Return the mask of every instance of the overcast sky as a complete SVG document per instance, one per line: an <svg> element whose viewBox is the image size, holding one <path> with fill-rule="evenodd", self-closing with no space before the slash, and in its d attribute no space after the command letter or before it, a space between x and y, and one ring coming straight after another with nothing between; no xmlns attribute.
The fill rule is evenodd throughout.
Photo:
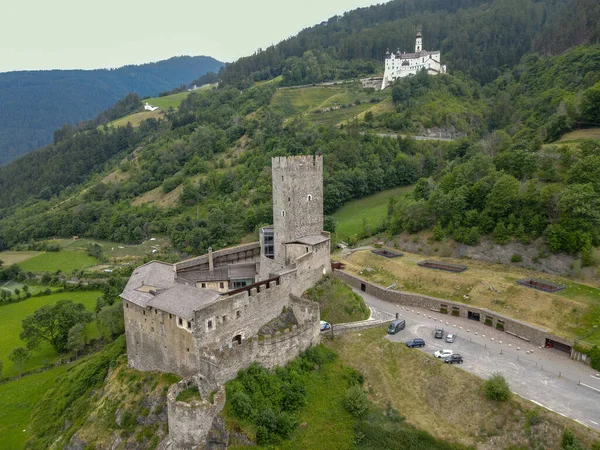
<svg viewBox="0 0 600 450"><path fill-rule="evenodd" d="M123 65L156 61L179 55L210 55L222 61L231 61L294 35L302 29L349 10L382 2L367 0L303 0L291 2L284 0L169 0L106 0L99 2L76 0L22 0L10 2L10 6L2 8L2 25L0 29L0 72L17 70L119 67Z"/></svg>

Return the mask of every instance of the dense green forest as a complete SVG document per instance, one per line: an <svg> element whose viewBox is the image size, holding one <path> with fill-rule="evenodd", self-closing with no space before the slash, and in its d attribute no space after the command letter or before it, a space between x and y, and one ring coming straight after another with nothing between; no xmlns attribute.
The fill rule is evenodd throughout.
<svg viewBox="0 0 600 450"><path fill-rule="evenodd" d="M127 66L117 69L79 70L24 71L0 73L0 156L0 166L31 150L47 144L52 140L54 130L66 123L71 124L92 119L128 93L133 92L142 97L156 95L162 91L168 90L197 78L205 73L218 71L223 64L211 57L199 56L197 57L176 57L168 60L136 66Z"/></svg>
<svg viewBox="0 0 600 450"><path fill-rule="evenodd" d="M335 79L343 79L373 72L372 61L378 62L380 72L386 49L410 51L414 47L415 26L422 23L424 32L424 49L441 49L443 61L451 72L461 71L482 83L490 82L502 73L505 68L515 66L522 56L532 51L556 54L578 44L600 42L600 7L595 0L569 0L565 1L547 0L463 0L450 2L443 0L395 0L388 3L354 10L302 31L296 36L226 66L220 74L224 82L241 86L282 75L284 85L311 83Z"/></svg>
<svg viewBox="0 0 600 450"><path fill-rule="evenodd" d="M580 12L586 0L529 2L521 10L510 0L417 3L407 0L354 11L305 31L270 50L297 49L299 57L283 52L269 63L268 74L253 75L265 69L263 58L269 50L237 62L220 71L220 89L192 93L163 119L147 119L138 127L107 128L95 126L131 110L140 100L129 96L81 130L64 127L55 133L55 143L0 169L0 248L48 237L77 235L122 242L138 242L156 234L168 234L175 248L190 255L233 244L271 221L270 157L278 155L323 154L325 163L325 211L327 215L346 202L387 188L417 183L414 198L389 206L388 230L392 232L420 230L433 227L438 238L448 235L462 242L474 243L488 233L500 242L514 237L526 243L543 236L552 251L587 252L600 243L597 228L599 151L593 140L564 145L549 145L567 131L600 123L600 45L583 44L555 57L529 53L543 33L557 33L568 3L587 25L581 41L594 42L593 4L586 15ZM486 55L472 58L462 69L436 78L422 74L398 80L392 89L372 95L371 104L342 104L336 115L350 119L339 126L314 120L322 110L299 114L300 109L281 107L283 94L291 104L309 91L278 91L277 83L262 83L240 90L254 81L282 74L281 84L321 80L326 68L334 78L344 70L368 73L378 66L370 54L349 55L348 42L368 36L394 44L401 36L412 42L413 30L406 21L427 23L424 17L446 17L443 27L430 26L432 47L446 45L448 59L460 67L452 35L469 29L469 48ZM423 141L379 136L381 132L419 133L436 128L454 130L460 138L450 142ZM322 75L307 70L293 71L297 59L314 62ZM169 202L158 207L153 198L170 195ZM344 114L344 109L361 108L365 115ZM335 44L337 54L317 39ZM565 37L573 30L563 27Z"/></svg>

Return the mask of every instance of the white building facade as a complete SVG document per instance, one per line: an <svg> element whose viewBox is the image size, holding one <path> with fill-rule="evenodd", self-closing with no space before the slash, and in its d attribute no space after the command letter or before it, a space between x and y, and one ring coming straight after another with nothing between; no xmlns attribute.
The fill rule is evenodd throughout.
<svg viewBox="0 0 600 450"><path fill-rule="evenodd" d="M382 90L391 85L396 79L416 74L421 70L425 69L429 75L436 75L442 73L446 73L446 66L441 63L441 55L440 51L427 51L423 50L422 39L422 34L420 28L417 32L415 44L415 53L401 53L399 49L396 53L386 52L385 69L382 86Z"/></svg>

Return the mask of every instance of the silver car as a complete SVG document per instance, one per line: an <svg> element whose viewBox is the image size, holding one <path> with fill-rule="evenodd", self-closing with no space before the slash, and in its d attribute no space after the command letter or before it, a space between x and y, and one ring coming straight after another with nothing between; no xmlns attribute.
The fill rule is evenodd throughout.
<svg viewBox="0 0 600 450"><path fill-rule="evenodd" d="M448 334L447 334L445 338L445 342L449 343L453 343L454 342L456 338L456 334L450 333Z"/></svg>

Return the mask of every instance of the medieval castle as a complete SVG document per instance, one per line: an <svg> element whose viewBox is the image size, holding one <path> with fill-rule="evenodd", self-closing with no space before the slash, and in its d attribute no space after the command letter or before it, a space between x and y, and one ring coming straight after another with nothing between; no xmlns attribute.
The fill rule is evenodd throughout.
<svg viewBox="0 0 600 450"><path fill-rule="evenodd" d="M172 372L185 377L183 381L171 387L168 396L169 438L172 449L190 449L202 444L216 416L224 405L225 397L222 385L254 361L269 369L286 363L320 340L319 304L300 298L303 292L331 270L329 233L323 231L323 161L321 155L272 158L273 208L274 225L261 228L259 242L221 250L174 264L154 261L135 269L122 294L129 366L138 370ZM177 393L194 383L202 394L203 401L193 405L176 401ZM281 330L273 329L277 324L291 322L295 325ZM211 392L216 392L211 403L206 400Z"/></svg>

